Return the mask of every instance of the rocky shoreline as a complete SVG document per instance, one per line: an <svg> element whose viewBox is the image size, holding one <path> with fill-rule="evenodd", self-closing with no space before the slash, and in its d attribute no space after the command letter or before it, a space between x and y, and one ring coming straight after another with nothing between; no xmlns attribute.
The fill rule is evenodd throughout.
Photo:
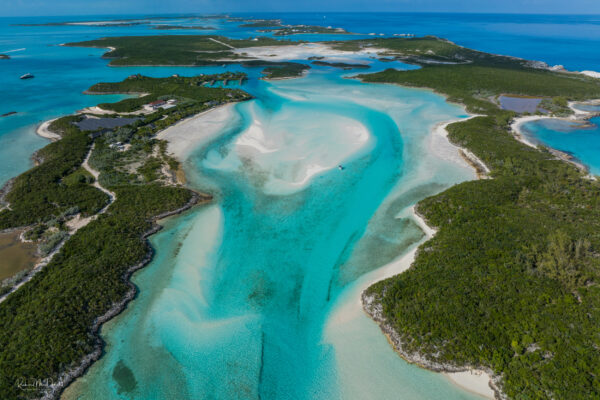
<svg viewBox="0 0 600 400"><path fill-rule="evenodd" d="M59 376L58 381L47 387L41 399L46 400L58 399L63 391L73 382L79 377L83 375L90 366L101 357L104 347L104 343L99 334L100 329L103 324L121 313L126 307L129 302L134 299L137 294L137 289L130 279L133 273L144 267L152 260L154 253L153 249L148 242L147 238L161 230L162 226L157 224L157 221L171 216L179 214L192 208L193 206L206 203L212 200L212 196L192 191L193 194L190 200L183 206L175 210L160 214L152 218L153 223L151 228L141 236L146 243L147 251L146 256L137 264L129 268L122 278L130 288L121 301L113 305L106 313L95 320L90 329L90 333L95 337L95 341L94 350L83 358L80 363L69 370L64 372Z"/></svg>
<svg viewBox="0 0 600 400"><path fill-rule="evenodd" d="M15 178L10 178L0 189L0 207L3 207L10 208L8 203L5 198L8 193L10 192L15 181Z"/></svg>
<svg viewBox="0 0 600 400"><path fill-rule="evenodd" d="M489 384L490 388L494 391L496 400L508 400L508 397L501 391L501 381L502 377L494 374L491 369L472 366L458 366L446 363L439 363L428 359L425 355L418 352L409 352L404 349L401 335L397 333L393 327L388 323L383 315L383 308L374 295L368 294L366 289L361 296L362 303L364 311L377 323L398 355L408 362L429 370L442 373L451 373L468 371L476 369L483 370L492 378Z"/></svg>

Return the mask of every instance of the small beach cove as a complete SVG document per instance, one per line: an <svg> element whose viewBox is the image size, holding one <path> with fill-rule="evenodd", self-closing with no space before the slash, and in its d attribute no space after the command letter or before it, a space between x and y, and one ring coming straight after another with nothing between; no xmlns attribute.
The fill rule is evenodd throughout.
<svg viewBox="0 0 600 400"><path fill-rule="evenodd" d="M581 103L570 102L569 106L573 114L566 118L560 118L544 116L529 116L517 118L512 125L512 129L519 140L528 145L534 147L541 145L548 147L555 156L569 162L590 173L591 177L600 175L600 164L598 163L600 152L599 140L600 136L600 100Z"/></svg>

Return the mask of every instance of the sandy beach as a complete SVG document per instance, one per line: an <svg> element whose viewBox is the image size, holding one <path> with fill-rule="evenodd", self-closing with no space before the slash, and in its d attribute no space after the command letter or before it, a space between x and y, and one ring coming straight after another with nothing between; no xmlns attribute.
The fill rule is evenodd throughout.
<svg viewBox="0 0 600 400"><path fill-rule="evenodd" d="M225 125L230 122L233 112L234 103L230 103L206 111L184 120L160 132L156 138L168 141L168 151L174 155L179 161L184 161L190 153L196 149L201 145L216 137Z"/></svg>
<svg viewBox="0 0 600 400"><path fill-rule="evenodd" d="M581 71L581 75L582 74L586 76L594 78L599 78L600 80L600 72L593 71L589 71L587 70L585 71Z"/></svg>
<svg viewBox="0 0 600 400"><path fill-rule="evenodd" d="M545 119L556 119L577 122L583 122L597 114L597 113L580 110L575 107L576 104L598 104L599 100L595 100L583 103L569 102L569 107L573 112L573 114L567 117L540 116L541 115L519 117L514 119L511 125L511 129L515 138L519 141L533 148L537 148L539 145L527 137L522 130L523 125L530 122ZM552 148L548 148L551 153L559 159L574 165L582 171L588 173L589 171L588 167L580 162L571 155L562 151ZM597 178L591 174L588 174L588 178L594 180Z"/></svg>
<svg viewBox="0 0 600 400"><path fill-rule="evenodd" d="M370 282L363 286L363 290L377 282L402 273L411 267L415 259L418 246L432 238L437 232L434 228L430 227L416 211L414 206L406 210L407 211L399 217L411 218L422 229L426 236L423 240L407 253L401 257L386 265L376 271L371 278ZM469 392L474 393L488 399L495 399L495 393L489 384L493 381L491 375L485 371L480 369L473 369L457 372L441 372L454 384ZM389 341L401 357L409 361L425 367L427 363L425 359L419 360L407 359L403 353L396 347L395 340L384 330ZM350 310L341 314L349 317Z"/></svg>
<svg viewBox="0 0 600 400"><path fill-rule="evenodd" d="M427 141L428 151L438 157L462 164L476 170L478 179L486 178L490 170L482 161L473 154L468 152L469 161L460 153L467 154L467 150L453 144L447 139L446 127L453 122L462 121L466 119L457 119L436 125L430 134ZM425 234L425 238L413 247L409 252L374 272L361 290L361 292L373 284L380 281L399 274L410 268L414 261L419 245L431 239L438 231L428 225L422 217L418 214L414 206L407 209L396 217L401 218L411 218ZM480 369L472 369L458 372L442 372L451 382L465 390L489 399L495 399L495 393L490 385L492 378L490 374ZM426 360L411 360L406 360L426 367ZM383 329L392 345L396 346L395 340ZM397 352L406 359L400 349L396 348ZM478 117L476 115L472 115L468 118ZM480 170L486 171L483 175Z"/></svg>
<svg viewBox="0 0 600 400"><path fill-rule="evenodd" d="M274 61L305 60L311 57L323 57L322 61L336 62L357 63L356 56L369 57L378 57L387 50L371 47L352 52L348 51L334 49L323 43L308 43L303 44L286 46L266 46L234 49L233 51L241 56L254 58L264 60ZM241 57L240 61L245 60Z"/></svg>
<svg viewBox="0 0 600 400"><path fill-rule="evenodd" d="M448 138L447 126L453 123L461 121L465 121L479 116L480 115L471 115L466 119L459 119L441 123L435 126L429 140L428 144L430 153L434 154L439 157L445 159L461 164L466 164L475 170L478 179L488 178L490 171L483 161L478 158L477 156L467 149L458 146L450 142Z"/></svg>
<svg viewBox="0 0 600 400"><path fill-rule="evenodd" d="M471 370L469 371L445 373L443 374L456 385L468 391L489 399L495 399L495 394L490 385L490 376L484 370Z"/></svg>
<svg viewBox="0 0 600 400"><path fill-rule="evenodd" d="M490 171L488 167L477 157L467 150L453 144L448 140L446 127L450 124L459 121L464 121L464 118L436 124L430 135L428 142L428 151L438 157L463 164L476 170L478 179L486 178ZM377 282L402 273L412 266L419 245L429 240L436 234L437 230L429 226L423 218L418 214L413 206L397 217L411 218L420 228L424 232L426 237L410 251L400 258L377 270L363 290ZM490 374L480 369L472 369L459 372L442 372L446 377L454 384L469 392L477 394L485 398L494 399L496 394L490 385L492 378ZM393 344L394 340L388 335L388 340ZM479 116L472 114L469 119ZM468 159L460 156L462 152Z"/></svg>
<svg viewBox="0 0 600 400"><path fill-rule="evenodd" d="M568 107L572 110L573 114L567 117L557 117L545 115L535 115L518 117L513 120L511 127L516 139L529 146L537 149L537 144L531 141L523 134L522 127L525 124L529 122L545 119L557 119L569 121L584 121L595 115L596 113L586 111L576 108L576 104L585 104L596 105L600 104L600 100L590 100L592 101L580 102L574 102L572 101L568 103Z"/></svg>
<svg viewBox="0 0 600 400"><path fill-rule="evenodd" d="M526 138L521 129L523 125L529 122L544 119L549 119L554 118L547 116L525 116L523 117L515 118L511 125L511 129L513 132L516 139L525 144L533 148L537 148L537 144L533 143L533 142Z"/></svg>
<svg viewBox="0 0 600 400"><path fill-rule="evenodd" d="M388 264L376 271L371 282L364 286L363 290L377 282L402 273L411 267L415 259L417 250L419 245L431 239L437 232L434 228L430 227L416 211L414 206L409 209L403 217L411 218L422 229L426 236L423 240L407 253L398 259ZM488 399L495 399L495 393L490 385L493 381L491 375L485 371L480 369L472 369L458 372L440 372L454 384L469 392L474 393ZM408 361L427 368L427 360L423 359L407 359L400 349L396 347L396 341L391 334L387 333L387 329L382 329L388 338L388 340L402 358Z"/></svg>
<svg viewBox="0 0 600 400"><path fill-rule="evenodd" d="M44 122L37 128L36 133L38 135L42 137L50 140L53 141L59 140L61 137L57 134L52 132L48 129L50 124L58 118L56 118Z"/></svg>

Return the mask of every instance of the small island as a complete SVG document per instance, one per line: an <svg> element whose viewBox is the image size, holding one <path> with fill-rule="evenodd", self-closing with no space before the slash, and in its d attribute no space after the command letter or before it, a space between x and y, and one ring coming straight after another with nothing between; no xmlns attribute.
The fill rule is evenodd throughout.
<svg viewBox="0 0 600 400"><path fill-rule="evenodd" d="M284 25L280 19L260 19L252 20L252 19L243 21L246 23L240 25L240 27L254 28L262 28L257 31L265 33L272 33L276 36L286 36L300 34L352 34L341 28L326 27L313 25Z"/></svg>
<svg viewBox="0 0 600 400"><path fill-rule="evenodd" d="M271 61L249 56L242 49L261 47L295 46L303 43L269 38L239 39L231 39L220 36L167 35L163 36L137 37L115 37L83 42L66 44L65 46L110 48L111 50L102 56L111 60L110 66L170 66L174 65L187 66L200 66L238 64L248 67L266 67L263 71L266 79L277 79L300 77L310 66L304 63Z"/></svg>
<svg viewBox="0 0 600 400"><path fill-rule="evenodd" d="M195 25L195 26L173 25L155 25L151 28L153 29L160 30L212 30L216 29L214 27L206 26Z"/></svg>
<svg viewBox="0 0 600 400"><path fill-rule="evenodd" d="M320 66L325 66L344 69L344 70L359 69L368 69L371 67L367 64L352 63L334 62L330 62L319 60L314 60L316 61L312 61L312 64Z"/></svg>

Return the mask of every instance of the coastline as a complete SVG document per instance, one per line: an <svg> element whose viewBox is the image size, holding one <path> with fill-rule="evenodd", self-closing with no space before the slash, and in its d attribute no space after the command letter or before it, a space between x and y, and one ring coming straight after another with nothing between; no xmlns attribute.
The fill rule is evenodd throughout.
<svg viewBox="0 0 600 400"><path fill-rule="evenodd" d="M409 353L403 349L401 337L383 316L383 310L380 304L375 304L375 297L367 294L366 288L361 295L361 301L363 310L380 328L397 354L407 362L435 372L441 373L454 384L467 391L489 399L507 399L499 387L500 377L494 375L491 370L473 366L466 366L458 367L454 365L437 363L427 359L417 352ZM383 267L385 271L367 284L367 288L374 284L380 281L402 273L411 267L416 257L419 246L431 239L438 231L429 225L413 204L408 214L424 233L426 237L404 256ZM448 144L455 148L466 166L474 169L478 179L487 179L490 170L482 161L468 150L449 142L446 127L453 123L477 117L480 115L471 115L467 118L457 119L437 124L430 133L431 137L442 136Z"/></svg>
<svg viewBox="0 0 600 400"><path fill-rule="evenodd" d="M474 393L489 399L504 400L509 398L501 390L501 376L495 375L492 370L475 366L465 366L459 367L449 363L439 363L430 360L418 352L410 353L403 348L401 337L389 323L384 319L382 306L376 302L375 296L369 295L365 289L361 295L361 300L365 313L376 322L398 355L408 362L429 370L442 373L454 384L469 392ZM516 139L530 147L537 148L537 145L527 140L521 129L523 124L532 121L543 119L561 119L575 122L580 121L585 121L600 114L599 112L591 112L575 109L574 104L600 104L600 99L583 102L569 102L569 107L574 113L568 117L556 117L539 115L518 117L511 122L510 129ZM373 284L389 277L400 274L412 266L417 254L418 248L416 248L397 261L387 272L386 276L379 277L373 282L369 283L369 287ZM453 146L457 147L465 163L475 169L478 179L487 179L487 174L481 174L478 166L489 173L489 168L467 149L465 149L450 142ZM424 218L419 213L414 205L410 212L412 217L426 235L426 239L420 244L425 243L435 235L436 229L429 226ZM549 149L552 154L559 159L574 165L587 173L589 168L578 162L570 155L555 149ZM464 119L438 124L432 132L447 137L446 127L453 122L466 120ZM597 179L591 175L588 175L588 179ZM478 115L472 115L468 118L476 117Z"/></svg>
<svg viewBox="0 0 600 400"><path fill-rule="evenodd" d="M122 312L130 301L136 297L137 289L130 279L134 272L146 266L153 259L154 251L146 238L161 230L160 220L185 212L196 205L208 203L212 200L212 196L189 189L191 196L188 202L180 208L153 216L149 219L152 223L150 229L142 234L141 238L146 246L146 255L136 264L127 269L121 278L129 288L124 297L116 303L103 315L96 318L89 329L90 334L94 337L93 350L84 356L77 363L61 373L56 381L44 389L41 395L43 399L54 399L59 398L61 394L74 380L83 375L92 364L103 355L104 343L99 334L102 325ZM101 186L97 180L99 172L89 166L88 161L94 146L92 146L81 166L89 171L96 179L94 186L105 193L110 197L110 202L98 213L91 217L79 220L73 228L71 235L78 229L90 222L106 211L116 198L116 194ZM4 301L7 297L33 278L40 270L44 268L61 249L67 240L65 239L46 257L41 260L11 288L11 290L0 297L0 303ZM49 126L55 119L43 122L35 132L42 137L55 141L62 140L61 136L50 131ZM210 109L199 115L201 115L214 110Z"/></svg>
<svg viewBox="0 0 600 400"><path fill-rule="evenodd" d="M458 122L464 122L477 117L482 116L477 114L470 114L468 118L456 119L449 121L440 123L435 126L433 130L433 134L443 137L447 141L449 145L456 149L462 161L469 167L473 168L476 174L477 179L488 179L491 171L485 164L485 163L469 150L465 148L456 145L448 139L448 134L447 127L452 124Z"/></svg>
<svg viewBox="0 0 600 400"><path fill-rule="evenodd" d="M102 325L115 317L125 310L129 302L135 298L138 292L137 287L131 282L131 278L134 273L148 265L153 259L155 251L148 241L148 237L160 231L163 227L159 222L169 217L181 214L196 206L206 204L212 201L213 196L189 189L192 195L188 203L178 209L160 214L151 218L152 227L141 236L145 243L147 251L145 256L139 263L132 266L126 271L122 278L129 288L123 299L114 305L103 315L94 320L90 332L95 338L94 350L82 358L79 364L64 372L60 375L57 381L46 389L41 399L46 400L58 399L67 387L84 374L103 355L105 343L100 335ZM170 151L174 145L174 155L181 163L198 145L214 136L202 130L194 130L197 134L192 136L191 140L185 131L181 132L181 126L195 122L206 123L203 119L215 112L223 114L226 121L232 113L230 109L235 103L228 103L210 109L183 120L157 134L156 138L168 141ZM84 162L84 167L95 176L97 172L87 164L91 150ZM222 126L218 126L213 129L219 131ZM173 128L179 128L174 132L168 132ZM112 200L114 193L108 192Z"/></svg>
<svg viewBox="0 0 600 400"><path fill-rule="evenodd" d="M36 134L44 138L52 141L56 141L61 139L61 136L51 131L50 131L49 127L51 123L58 119L59 118L53 118L55 119L48 120L44 122L40 125L38 127L36 130Z"/></svg>
<svg viewBox="0 0 600 400"><path fill-rule="evenodd" d="M16 291L22 286L28 282L39 272L50 263L53 257L60 251L62 247L72 235L95 219L100 215L105 213L111 205L116 199L116 194L100 185L98 181L99 172L90 167L88 161L94 147L93 144L81 166L93 175L95 179L93 186L105 193L109 196L110 200L99 212L91 216L85 218L81 218L81 214L77 214L75 218L65 223L69 228L69 235L56 246L52 252L38 261L31 270L24 274L20 280L16 281L10 290L4 294L0 296L0 303L6 300L8 296ZM20 236L21 242L30 242L24 238L25 229Z"/></svg>
<svg viewBox="0 0 600 400"><path fill-rule="evenodd" d="M536 143L527 138L522 128L524 124L534 121L549 119L553 119L574 122L584 122L596 116L600 115L600 112L595 112L580 110L575 107L576 104L600 104L600 100L592 100L585 102L569 102L568 105L573 113L567 117L559 117L543 115L539 115L525 116L514 118L511 123L510 128L515 139L524 144L530 147L537 149L539 144ZM593 175L589 173L589 168L570 154L560 150L547 146L545 146L556 158L569 163L573 165L588 175L588 179L596 180Z"/></svg>
<svg viewBox="0 0 600 400"><path fill-rule="evenodd" d="M173 154L178 161L184 162L188 155L197 148L201 144L210 140L216 136L224 125L230 120L233 113L233 108L236 103L228 103L209 109L182 120L158 133L155 138L168 141L168 151ZM202 125L202 129L198 129L195 125Z"/></svg>
<svg viewBox="0 0 600 400"><path fill-rule="evenodd" d="M122 278L129 288L129 290L121 301L115 304L103 315L96 318L93 323L90 332L95 338L94 350L90 353L83 357L79 364L61 374L56 382L46 388L45 392L41 399L46 400L51 400L59 398L63 391L73 382L84 374L90 366L102 356L105 343L102 339L99 334L100 329L103 324L120 314L127 306L130 301L134 299L137 294L137 289L130 279L135 272L145 267L152 259L154 255L154 250L149 243L148 237L160 231L162 227L160 220L182 213L197 205L206 204L212 200L212 196L203 194L191 190L192 196L186 204L175 210L166 212L155 216L151 219L153 223L150 229L142 234L141 238L143 239L147 250L146 255L139 263L132 266L126 271Z"/></svg>

